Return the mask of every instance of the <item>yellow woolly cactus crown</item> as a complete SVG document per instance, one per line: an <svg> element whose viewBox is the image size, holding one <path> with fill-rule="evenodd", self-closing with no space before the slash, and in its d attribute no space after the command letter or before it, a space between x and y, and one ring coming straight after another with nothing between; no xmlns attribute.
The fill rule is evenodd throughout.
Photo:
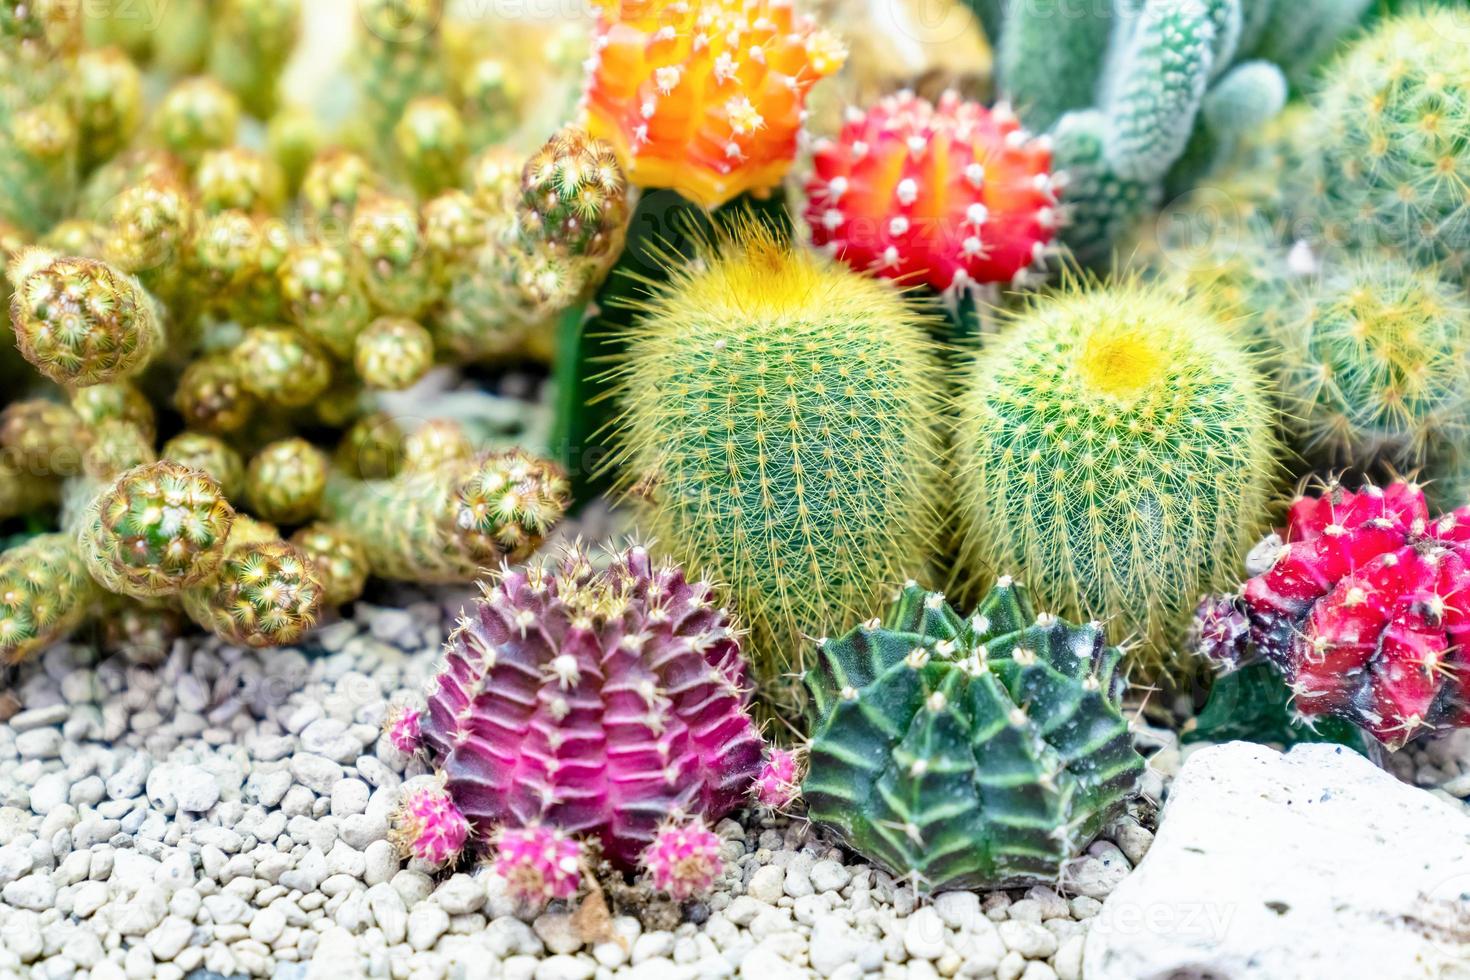
<svg viewBox="0 0 1470 980"><path fill-rule="evenodd" d="M794 158L808 90L819 80L838 71L846 55L841 42L795 11L793 0L610 0L600 19L584 97L587 130L614 146L632 184L673 189L699 204L712 208L746 191L777 186Z"/></svg>

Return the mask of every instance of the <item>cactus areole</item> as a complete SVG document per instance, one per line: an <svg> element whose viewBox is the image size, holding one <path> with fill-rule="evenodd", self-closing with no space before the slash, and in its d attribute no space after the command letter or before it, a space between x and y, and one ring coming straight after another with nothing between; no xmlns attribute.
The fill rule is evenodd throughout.
<svg viewBox="0 0 1470 980"><path fill-rule="evenodd" d="M883 620L860 625L838 641L823 641L818 665L805 676L817 717L804 793L812 822L835 833L858 854L928 891L957 888L998 888L1058 879L1063 865L1121 809L1143 770L1143 760L1133 748L1119 705L1124 682L1117 672L1122 650L1106 646L1100 624L1073 626L1051 615L1034 613L1025 589L1002 577L969 619L961 618L940 595L908 584Z"/></svg>
<svg viewBox="0 0 1470 980"><path fill-rule="evenodd" d="M551 825L571 835L599 838L603 854L620 868L633 869L671 814L716 820L743 803L762 761L762 741L748 712L749 692L736 634L705 582L690 582L676 565L656 565L644 548L635 546L613 556L607 569L596 569L587 554L571 549L557 562L506 571L457 628L447 646L445 662L430 691L421 733L431 757L446 778L446 788L473 826L477 844L487 845L498 828Z"/></svg>

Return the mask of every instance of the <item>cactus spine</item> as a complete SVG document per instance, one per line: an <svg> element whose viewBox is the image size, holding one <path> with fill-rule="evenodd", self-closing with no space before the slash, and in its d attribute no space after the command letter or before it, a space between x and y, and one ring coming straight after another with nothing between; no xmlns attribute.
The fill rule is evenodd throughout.
<svg viewBox="0 0 1470 980"><path fill-rule="evenodd" d="M750 647L757 680L774 694L804 659L800 637L870 613L880 591L923 565L939 532L938 363L917 316L889 286L778 242L763 228L750 228L695 264L676 269L630 332L628 361L617 370L622 406L620 464L625 488L636 490L645 527L685 564L705 568L726 585L753 632Z"/></svg>
<svg viewBox="0 0 1470 980"><path fill-rule="evenodd" d="M1144 642L1131 661L1150 675L1187 665L1169 660L1169 644L1187 620L1200 590L1227 580L1265 518L1277 457L1273 412L1254 366L1203 305L1192 299L1176 300L1164 289L1127 282L1035 299L1014 317L1009 331L976 358L963 383L956 439L966 565L975 575L1025 568L1041 593L1065 615L1109 619L1118 639L1135 632Z"/></svg>

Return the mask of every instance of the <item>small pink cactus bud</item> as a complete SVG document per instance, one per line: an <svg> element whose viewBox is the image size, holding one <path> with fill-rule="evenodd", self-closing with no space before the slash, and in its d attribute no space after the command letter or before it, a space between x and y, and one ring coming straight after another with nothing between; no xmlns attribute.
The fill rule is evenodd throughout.
<svg viewBox="0 0 1470 980"><path fill-rule="evenodd" d="M523 828L506 828L501 831L496 842L497 853L493 865L494 871L506 880L508 893L526 906L539 907L552 899L565 899L574 896L580 886L583 845L559 829L544 824Z"/></svg>
<svg viewBox="0 0 1470 980"><path fill-rule="evenodd" d="M753 796L759 804L778 810L786 809L799 796L800 764L794 752L773 747L753 782Z"/></svg>
<svg viewBox="0 0 1470 980"><path fill-rule="evenodd" d="M720 852L721 840L702 821L697 818L686 824L666 824L656 834L653 842L643 854L642 861L656 888L667 893L679 902L708 893L723 869L723 861Z"/></svg>
<svg viewBox="0 0 1470 980"><path fill-rule="evenodd" d="M424 860L437 865L447 864L455 860L461 852L469 835L470 825L443 785L429 785L407 790L403 793L392 822L391 838L402 854Z"/></svg>
<svg viewBox="0 0 1470 980"><path fill-rule="evenodd" d="M419 709L405 705L395 705L388 710L384 725L384 731L392 745L401 753L407 756L415 755L422 748L422 735L421 731L422 713Z"/></svg>

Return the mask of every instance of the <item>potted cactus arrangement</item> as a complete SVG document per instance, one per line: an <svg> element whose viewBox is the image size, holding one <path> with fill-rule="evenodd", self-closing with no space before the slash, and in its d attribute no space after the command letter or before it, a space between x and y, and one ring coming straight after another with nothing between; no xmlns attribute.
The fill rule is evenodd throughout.
<svg viewBox="0 0 1470 980"><path fill-rule="evenodd" d="M176 0L153 12L59 0L0 1L0 695L0 976L822 976L964 976L1046 980L1216 972L1231 941L1266 943L1267 927L1213 933L1201 955L1132 966L1106 900L1158 836L1187 853L1188 766L1215 743L1309 744L1458 798L1470 789L1470 337L1470 13L1455 3L1354 0L942 0L938 13L827 0L618 0L546 17L443 0ZM1218 975L1270 978L1274 952L1249 948ZM1415 934L1465 950L1464 937L1442 922ZM1339 976L1315 951L1290 969ZM1416 907L1372 920L1441 922Z"/></svg>

